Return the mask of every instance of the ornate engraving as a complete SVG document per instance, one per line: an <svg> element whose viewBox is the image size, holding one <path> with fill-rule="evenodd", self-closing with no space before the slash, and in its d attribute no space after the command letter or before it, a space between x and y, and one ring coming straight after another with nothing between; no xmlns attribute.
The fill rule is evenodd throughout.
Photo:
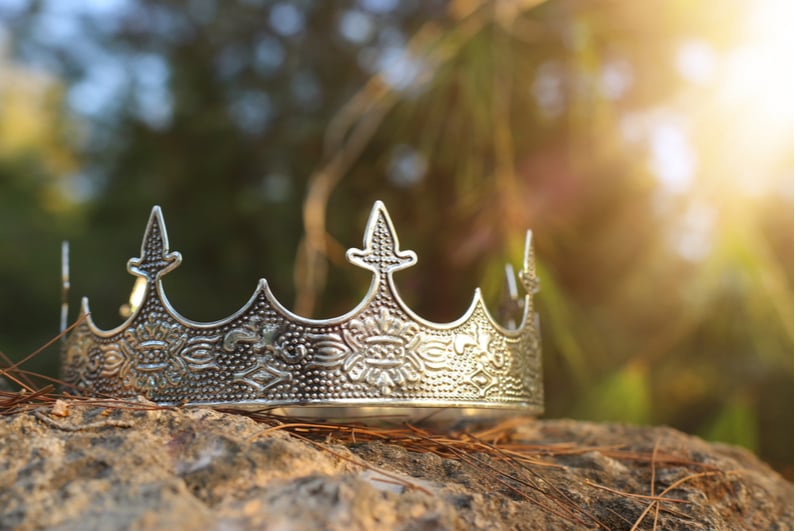
<svg viewBox="0 0 795 531"><path fill-rule="evenodd" d="M258 353L265 351L289 364L299 363L306 355L308 351L307 342L307 336L304 327L294 324L288 325L286 330L274 323L265 323L261 317L255 317L242 327L230 330L225 336L223 342L224 349L229 352L234 351L240 344L250 344L253 351Z"/></svg>
<svg viewBox="0 0 795 531"><path fill-rule="evenodd" d="M232 381L248 385L261 393L268 390L281 383L290 381L292 378L292 373L278 369L272 365L272 357L261 354L257 354L255 358L255 364L246 370L234 372Z"/></svg>
<svg viewBox="0 0 795 531"><path fill-rule="evenodd" d="M445 356L449 340L430 337L420 331L417 323L405 321L393 316L385 308L377 315L368 317L363 320L355 319L338 334L316 335L318 352L313 365L329 368L340 368L347 378L355 382L364 382L386 395L392 394L393 388L421 380L426 371L440 370L446 366Z"/></svg>
<svg viewBox="0 0 795 531"><path fill-rule="evenodd" d="M289 365L299 363L307 354L307 337L303 327L293 324L289 325L285 331L280 326L271 322L266 322L258 315L241 327L230 330L224 337L223 344L224 350L231 352L243 345L249 345L254 355L253 364L233 373L233 382L243 383L253 388L260 394L280 384L292 380L292 373L279 367L279 360Z"/></svg>
<svg viewBox="0 0 795 531"><path fill-rule="evenodd" d="M490 390L498 384L498 371L504 368L506 361L506 354L500 342L478 324L473 324L468 333L460 333L456 335L454 342L454 349L459 354L466 354L474 360L475 368L468 375L467 382L475 387L479 396L483 397L487 396Z"/></svg>
<svg viewBox="0 0 795 531"><path fill-rule="evenodd" d="M217 360L217 343L220 336L215 335L213 336L207 336L191 337L183 349L179 352L178 357L182 360L189 371L195 372L219 368Z"/></svg>
<svg viewBox="0 0 795 531"><path fill-rule="evenodd" d="M263 279L250 302L231 317L212 323L197 323L184 319L171 306L164 293L161 278L181 264L181 254L169 250L167 235L159 208L154 208L146 229L139 257L129 260L128 271L146 281L143 296L124 325L118 331L104 332L94 325L85 299L82 310L84 321L67 338L63 352L63 379L73 388L106 396L132 396L141 393L162 404L233 404L266 407L275 404L307 404L342 407L365 403L388 407L485 407L538 412L542 411L540 340L530 295L538 287L531 249L526 249L519 281L526 291L520 326L504 329L489 314L478 291L468 313L452 324L433 324L417 316L403 302L393 281L393 273L417 263L415 252L401 249L392 221L382 203L375 203L364 234L362 248L347 251L348 261L371 272L373 280L364 299L351 313L332 319L314 320L296 316L280 305Z"/></svg>
<svg viewBox="0 0 795 531"><path fill-rule="evenodd" d="M506 354L498 345L499 341L494 338L491 334L480 325L474 323L467 333L460 333L455 336L454 345L456 353L462 354L468 349L475 359L481 363L492 365L497 369L501 369L505 364L505 358Z"/></svg>
<svg viewBox="0 0 795 531"><path fill-rule="evenodd" d="M180 324L169 324L158 321L151 315L148 320L136 326L127 329L119 341L99 346L104 355L100 374L101 378L120 378L124 388L147 393L153 390L161 390L176 387L181 383L187 372L217 368L214 352L214 344L218 338L204 336L190 337Z"/></svg>

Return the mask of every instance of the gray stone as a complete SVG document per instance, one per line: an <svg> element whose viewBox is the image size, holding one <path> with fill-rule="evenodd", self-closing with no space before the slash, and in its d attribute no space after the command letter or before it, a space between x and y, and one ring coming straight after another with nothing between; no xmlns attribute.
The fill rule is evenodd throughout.
<svg viewBox="0 0 795 531"><path fill-rule="evenodd" d="M53 405L0 418L0 529L112 530L117 529L321 530L396 529L406 530L469 529L629 529L638 521L640 529L661 529L793 529L793 486L744 449L709 443L668 428L639 427L560 420L519 419L501 432L499 445L475 452L474 442L435 447L438 453L429 452L432 442L421 437L374 441L306 440L243 416L206 409L158 409L143 400L132 407L104 407L77 401L59 401ZM652 471L657 505L651 497Z"/></svg>

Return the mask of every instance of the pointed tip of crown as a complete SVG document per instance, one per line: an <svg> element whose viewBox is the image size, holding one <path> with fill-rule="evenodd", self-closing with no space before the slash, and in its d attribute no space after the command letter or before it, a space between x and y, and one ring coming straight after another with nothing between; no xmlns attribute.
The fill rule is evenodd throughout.
<svg viewBox="0 0 795 531"><path fill-rule="evenodd" d="M387 223L390 229L394 232L390 215L384 203L380 200L375 200L369 217L368 226L374 226L378 221L379 217L383 216Z"/></svg>
<svg viewBox="0 0 795 531"><path fill-rule="evenodd" d="M537 276L536 267L532 238L532 231L527 229L525 240L525 245L522 269L519 274L519 278L523 285L527 294L532 295L538 291L539 287L539 281Z"/></svg>
<svg viewBox="0 0 795 531"><path fill-rule="evenodd" d="M162 211L159 205L155 205L152 209L147 225L142 243L141 254L143 258L147 252L147 247L153 243L157 248L155 253L168 253L169 249L168 237Z"/></svg>
<svg viewBox="0 0 795 531"><path fill-rule="evenodd" d="M165 249L167 246L167 234L165 224L161 207L158 204L152 207L144 235L144 245L146 241L154 238L162 241Z"/></svg>
<svg viewBox="0 0 795 531"><path fill-rule="evenodd" d="M369 214L364 235L364 244L367 245L367 240L368 236L376 227L381 217L385 219L388 225L391 225L391 219L385 206L381 200L375 200Z"/></svg>
<svg viewBox="0 0 795 531"><path fill-rule="evenodd" d="M266 279L264 278L260 278L257 284L257 286L255 290L255 293L262 295L266 294L269 290L269 285Z"/></svg>
<svg viewBox="0 0 795 531"><path fill-rule="evenodd" d="M160 234L164 234L165 228L165 224L161 207L158 204L152 207L149 219L148 228L153 225L157 225L160 230Z"/></svg>
<svg viewBox="0 0 795 531"><path fill-rule="evenodd" d="M377 199L373 205L363 236L363 249L352 248L347 250L346 255L347 260L351 263L372 271L384 273L395 271L409 267L417 262L417 254L410 250L401 250L398 237L393 223L383 202Z"/></svg>
<svg viewBox="0 0 795 531"><path fill-rule="evenodd" d="M474 291L473 299L473 303L483 305L485 306L485 301L483 297L482 291L480 287L476 287Z"/></svg>
<svg viewBox="0 0 795 531"><path fill-rule="evenodd" d="M128 271L138 276L144 276L153 280L173 269L181 263L181 255L177 252L171 252L166 228L161 209L157 204L152 209L144 234L141 245L141 253L139 257L133 258L128 261Z"/></svg>
<svg viewBox="0 0 795 531"><path fill-rule="evenodd" d="M525 241L523 263L523 270L528 272L535 273L535 262L533 246L533 235L532 230L528 229L525 236Z"/></svg>

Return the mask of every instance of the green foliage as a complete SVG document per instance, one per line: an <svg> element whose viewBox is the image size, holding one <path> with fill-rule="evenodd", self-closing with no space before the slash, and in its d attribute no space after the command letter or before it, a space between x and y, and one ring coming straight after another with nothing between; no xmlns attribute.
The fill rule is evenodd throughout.
<svg viewBox="0 0 795 531"><path fill-rule="evenodd" d="M738 396L731 399L720 411L714 420L708 426L702 435L708 439L718 441L730 441L744 446L752 450L758 450L759 446L758 436L759 430L757 418L753 405L747 397Z"/></svg>
<svg viewBox="0 0 795 531"><path fill-rule="evenodd" d="M629 364L588 390L581 401L576 415L580 418L586 418L601 421L614 421L633 423L646 423L653 418L654 409L649 390L649 384L648 369L638 364Z"/></svg>

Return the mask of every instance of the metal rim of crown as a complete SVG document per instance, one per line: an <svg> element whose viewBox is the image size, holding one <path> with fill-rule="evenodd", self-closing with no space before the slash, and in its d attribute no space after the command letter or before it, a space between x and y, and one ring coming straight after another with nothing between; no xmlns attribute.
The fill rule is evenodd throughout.
<svg viewBox="0 0 795 531"><path fill-rule="evenodd" d="M80 322L65 340L62 356L62 377L69 387L85 394L127 398L141 395L162 405L230 406L261 409L289 408L291 413L315 417L353 417L370 412L379 416L393 411L412 417L449 409L455 415L541 414L543 401L540 337L531 297L538 287L530 235L527 231L523 266L518 276L525 292L521 322L515 330L503 327L492 318L477 288L471 305L462 317L451 323L432 323L413 313L401 299L393 280L393 273L417 263L414 251L401 250L395 230L384 204L375 202L364 233L363 248L347 250L348 261L374 274L366 296L354 309L341 316L325 320L307 319L288 311L274 296L263 278L251 299L232 316L207 324L186 319L171 306L163 290L162 277L182 263L180 253L170 251L161 209L154 206L142 241L141 256L128 261L128 270L145 284L141 302L124 323L111 331L100 330L92 321L86 297L82 301Z"/></svg>

